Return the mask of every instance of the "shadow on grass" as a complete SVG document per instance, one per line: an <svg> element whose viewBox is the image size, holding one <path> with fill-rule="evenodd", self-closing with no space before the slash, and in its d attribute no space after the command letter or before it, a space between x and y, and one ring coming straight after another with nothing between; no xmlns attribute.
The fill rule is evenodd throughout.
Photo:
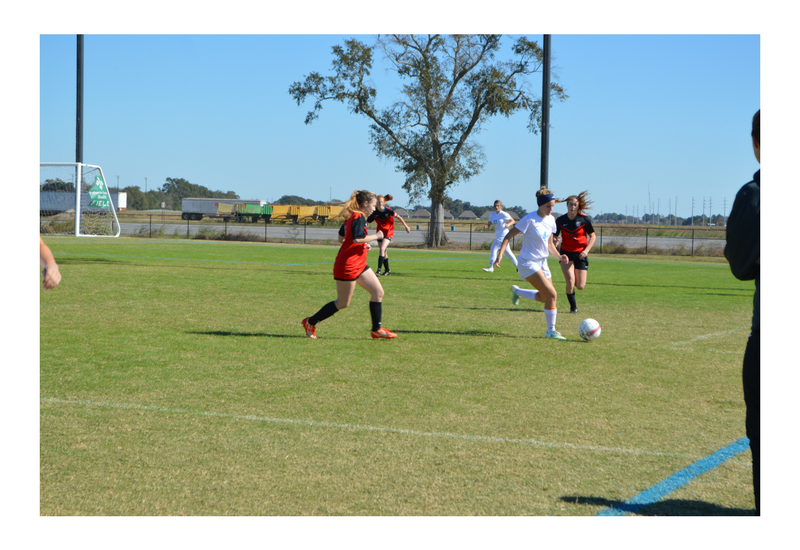
<svg viewBox="0 0 800 550"><path fill-rule="evenodd" d="M433 306L434 308L445 309L457 309L474 310L497 311L507 311L524 313L527 312L532 312L543 313L544 309L530 309L518 307L469 307L463 306L459 307L455 306Z"/></svg>
<svg viewBox="0 0 800 550"><path fill-rule="evenodd" d="M668 499L647 505L627 504L622 501L596 497L564 496L559 499L566 503L599 506L606 508L612 508L619 511L640 516L755 516L755 509L748 509L730 508L698 500L676 499Z"/></svg>
<svg viewBox="0 0 800 550"><path fill-rule="evenodd" d="M260 332L250 332L228 331L190 331L186 334L192 334L216 336L222 336L259 337L284 338L306 338L306 336L302 335L273 334Z"/></svg>

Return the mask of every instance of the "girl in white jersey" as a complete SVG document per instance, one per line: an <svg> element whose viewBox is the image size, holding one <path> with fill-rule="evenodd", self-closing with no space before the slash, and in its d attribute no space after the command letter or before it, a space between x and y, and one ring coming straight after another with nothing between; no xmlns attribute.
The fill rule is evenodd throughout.
<svg viewBox="0 0 800 550"><path fill-rule="evenodd" d="M495 211L490 214L489 221L495 228L496 238L491 246L490 257L490 263L488 268L483 268L483 270L490 273L494 271L494 265L504 237L509 232L509 228L515 223L512 217L507 213L503 211L503 205L500 200L495 200L494 205ZM514 265L517 266L518 262L510 247L504 250Z"/></svg>
<svg viewBox="0 0 800 550"><path fill-rule="evenodd" d="M555 219L551 214L556 201L552 193L547 189L541 189L536 193L538 210L525 216L504 236L495 266L499 267L502 256L512 238L519 234L523 234L523 245L519 254L518 271L521 279L527 280L536 290L522 290L517 285L512 286L512 303L517 306L520 297L538 301L544 304L544 310L547 327L545 337L560 340L567 340L555 329L557 313L557 293L552 283L551 276L547 263L547 258L551 253L563 263L569 261L568 257L559 253L553 242L553 235L556 231Z"/></svg>

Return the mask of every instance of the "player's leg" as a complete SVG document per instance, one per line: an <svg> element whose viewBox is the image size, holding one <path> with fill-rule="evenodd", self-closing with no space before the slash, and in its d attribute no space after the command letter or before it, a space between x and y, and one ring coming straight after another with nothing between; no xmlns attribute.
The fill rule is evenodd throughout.
<svg viewBox="0 0 800 550"><path fill-rule="evenodd" d="M505 251L505 255L508 256L513 265L516 267L518 266L518 261L512 250L512 248L511 243L509 243Z"/></svg>
<svg viewBox="0 0 800 550"><path fill-rule="evenodd" d="M547 327L545 337L562 340L566 339L556 331L557 307L557 293L552 281L546 260L542 260L542 268L526 278L526 279L539 293L536 300L544 302L544 310Z"/></svg>
<svg viewBox="0 0 800 550"><path fill-rule="evenodd" d="M312 316L303 320L302 323L308 337L312 338L316 338L316 325L320 322L332 316L340 310L348 307L354 291L356 282L355 280L349 281L336 280L337 290L337 299L326 304L316 313ZM374 275L370 269L368 271Z"/></svg>
<svg viewBox="0 0 800 550"><path fill-rule="evenodd" d="M490 250L490 263L488 268L483 268L484 271L489 272L493 272L495 263L497 256L502 244L502 238L497 238L492 244Z"/></svg>
<svg viewBox="0 0 800 550"><path fill-rule="evenodd" d="M382 299L384 295L384 291L379 279L371 270L366 270L357 280L359 285L370 293L370 300L369 304L372 323L372 338L393 338L398 335L382 328Z"/></svg>
<svg viewBox="0 0 800 550"><path fill-rule="evenodd" d="M577 306L575 298L575 289L576 273L574 260L570 259L570 261L566 263L560 263L561 268L565 278L566 284L566 293L570 306L570 313L577 313Z"/></svg>
<svg viewBox="0 0 800 550"><path fill-rule="evenodd" d="M380 249L380 253L383 258L384 273L382 274L386 275L390 274L390 270L388 262L388 255L387 251L388 247L391 242L391 238L385 237L381 240Z"/></svg>

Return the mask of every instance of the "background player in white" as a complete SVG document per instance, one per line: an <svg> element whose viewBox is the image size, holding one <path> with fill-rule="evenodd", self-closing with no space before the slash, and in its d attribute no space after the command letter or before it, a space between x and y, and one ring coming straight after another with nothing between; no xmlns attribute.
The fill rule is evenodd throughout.
<svg viewBox="0 0 800 550"><path fill-rule="evenodd" d="M512 217L507 213L503 211L503 205L500 200L495 200L494 205L495 211L490 214L489 221L495 228L496 238L491 246L490 257L490 263L488 268L482 268L487 272L493 272L495 264L503 239L508 232L510 227L515 223ZM516 268L518 262L512 250L509 246L505 251ZM499 269L499 262L497 265Z"/></svg>
<svg viewBox="0 0 800 550"><path fill-rule="evenodd" d="M554 244L553 235L557 229L552 212L556 199L548 189L541 189L536 193L538 210L523 217L503 239L500 252L496 264L498 268L503 254L510 240L518 234L523 234L523 244L519 256L518 271L521 279L527 280L536 290L524 290L512 285L512 302L517 306L520 296L543 303L547 327L545 337L560 340L567 340L555 329L557 314L557 295L546 260L551 253L562 262L568 262L568 256L559 253Z"/></svg>

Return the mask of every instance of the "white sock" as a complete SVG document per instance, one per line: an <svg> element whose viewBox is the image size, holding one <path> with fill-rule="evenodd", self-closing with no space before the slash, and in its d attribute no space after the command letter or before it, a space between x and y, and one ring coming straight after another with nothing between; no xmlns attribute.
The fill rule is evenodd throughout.
<svg viewBox="0 0 800 550"><path fill-rule="evenodd" d="M520 289L516 291L517 296L525 298L531 300L535 301L536 295L540 292L537 290Z"/></svg>
<svg viewBox="0 0 800 550"><path fill-rule="evenodd" d="M557 309L550 310L545 308L544 311L545 316L547 325L547 331L555 331L556 320L557 314Z"/></svg>

